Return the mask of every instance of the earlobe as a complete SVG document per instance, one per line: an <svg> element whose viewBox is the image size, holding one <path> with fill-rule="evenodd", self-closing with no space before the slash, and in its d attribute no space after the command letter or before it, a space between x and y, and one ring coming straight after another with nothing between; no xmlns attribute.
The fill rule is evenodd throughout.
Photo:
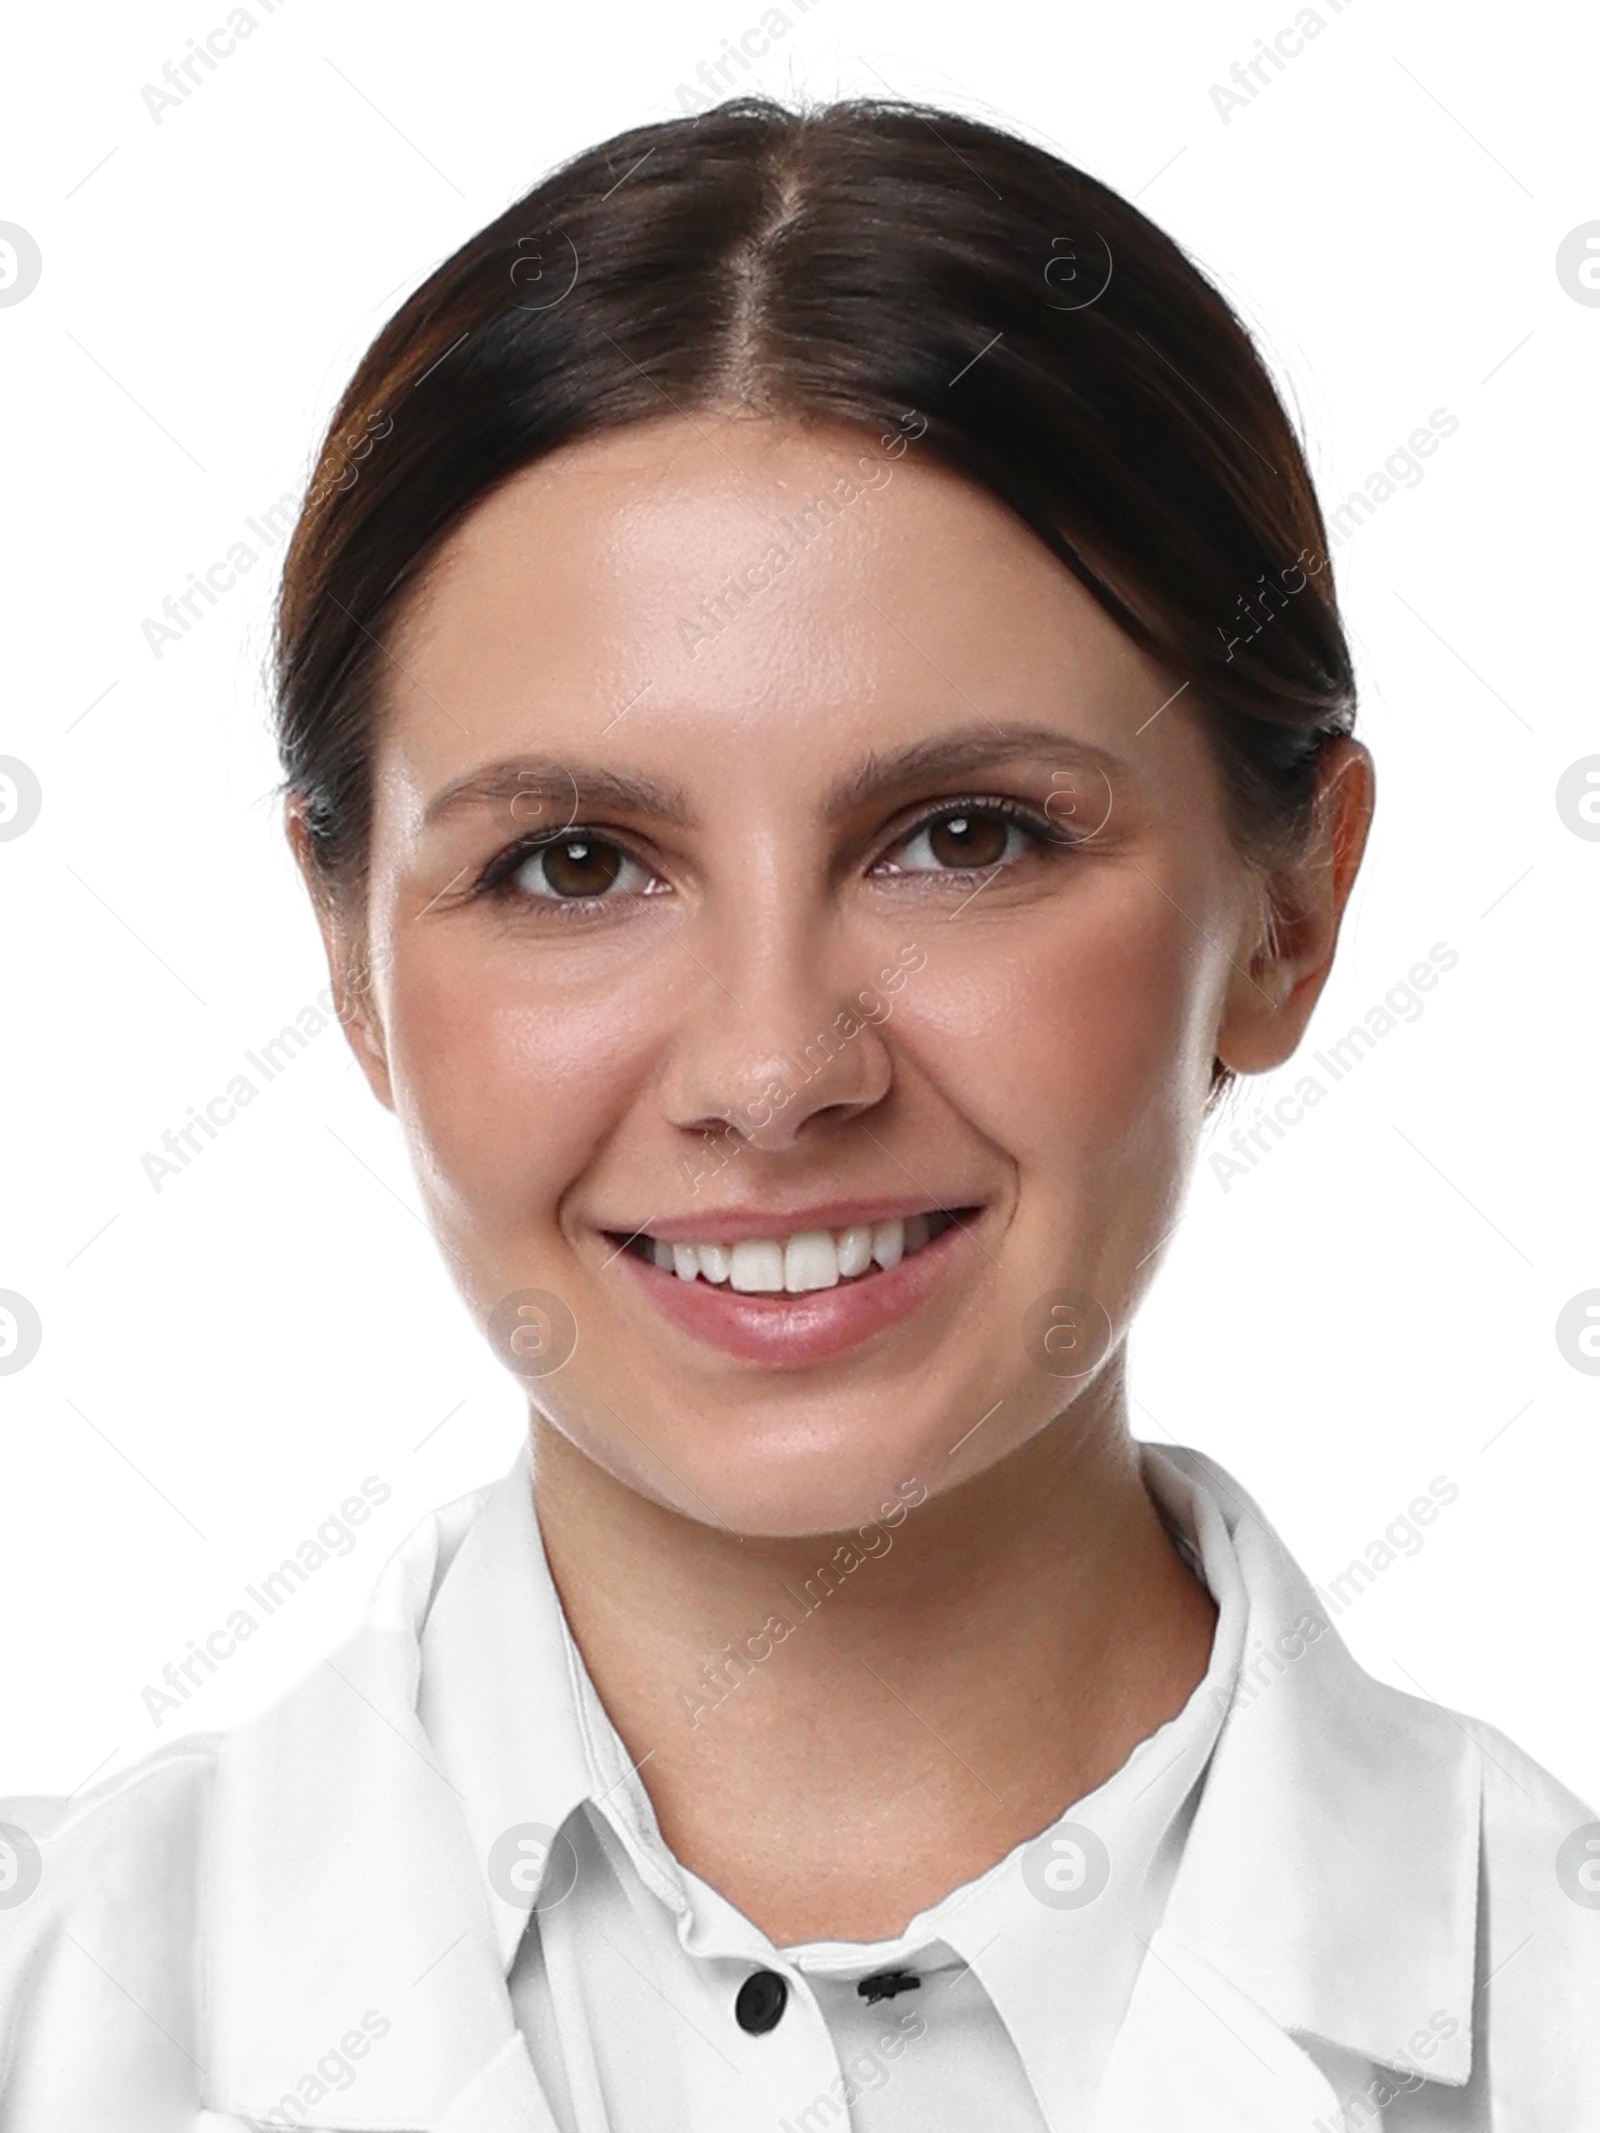
<svg viewBox="0 0 1600 2133"><path fill-rule="evenodd" d="M1248 951L1238 958L1230 975L1215 1051L1224 1065L1239 1073L1260 1073L1282 1064L1296 1050L1330 972L1344 914L1364 851L1375 798L1372 760L1365 746L1347 735L1327 748L1319 765L1311 828L1300 856L1265 880Z"/></svg>
<svg viewBox="0 0 1600 2133"><path fill-rule="evenodd" d="M381 1022L372 992L372 964L337 937L331 942L324 933L338 1014L348 1042L376 1098L391 1112L395 1107Z"/></svg>
<svg viewBox="0 0 1600 2133"><path fill-rule="evenodd" d="M1264 957L1259 951L1247 961L1241 959L1230 974L1222 1018L1215 1040L1215 1055L1221 1066L1238 1075L1267 1072L1292 1055L1321 984L1313 985L1301 1013L1290 1008L1304 977L1293 961L1281 953Z"/></svg>

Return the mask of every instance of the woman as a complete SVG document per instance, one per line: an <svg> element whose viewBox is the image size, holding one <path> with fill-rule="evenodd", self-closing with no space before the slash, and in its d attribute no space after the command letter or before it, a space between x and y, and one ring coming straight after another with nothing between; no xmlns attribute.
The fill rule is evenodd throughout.
<svg viewBox="0 0 1600 2133"><path fill-rule="evenodd" d="M1600 1968L1600 1831L1591 1812L1492 1730L1366 1678L1251 1499L1207 1457L1132 1442L1124 1348L1211 1111L1232 1081L1290 1058L1327 977L1374 801L1319 513L1298 443L1247 336L1213 287L1132 206L1038 148L956 114L871 102L807 113L741 101L582 154L459 250L381 332L343 397L288 558L279 614L278 701L289 823L356 1058L404 1130L431 1222L462 1293L530 1400L532 1460L419 1528L388 1567L363 1631L273 1712L226 1738L189 1739L74 1802L10 1804L4 2125L34 2133L197 2124L633 2133L636 2128L1575 2128L1600 2123L1592 2012Z"/></svg>

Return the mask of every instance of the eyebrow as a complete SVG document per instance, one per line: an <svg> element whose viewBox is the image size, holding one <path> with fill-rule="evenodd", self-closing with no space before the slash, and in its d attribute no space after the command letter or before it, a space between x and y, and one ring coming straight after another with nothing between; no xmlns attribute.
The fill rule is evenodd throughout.
<svg viewBox="0 0 1600 2133"><path fill-rule="evenodd" d="M948 780L1022 761L1053 757L1059 762L1100 767L1109 778L1132 775L1125 760L1105 748L1047 726L990 722L935 735L887 753L873 752L829 789L823 800L824 819L833 821L916 782ZM542 754L524 754L482 766L438 792L424 811L424 827L479 807L506 803L521 794L565 801L576 795L578 810L598 809L652 818L685 831L698 828L698 815L682 786Z"/></svg>
<svg viewBox="0 0 1600 2133"><path fill-rule="evenodd" d="M947 780L1021 761L1046 759L1101 768L1109 776L1128 773L1128 765L1113 752L1050 727L1016 723L1005 725L988 722L933 736L887 754L870 753L856 770L837 782L824 798L824 814L831 821L865 804L882 799L913 782Z"/></svg>
<svg viewBox="0 0 1600 2133"><path fill-rule="evenodd" d="M423 818L424 828L479 807L507 803L524 794L563 802L575 793L579 805L654 817L685 828L693 827L693 813L681 788L591 765L572 763L548 755L524 754L480 767L442 790L427 805Z"/></svg>

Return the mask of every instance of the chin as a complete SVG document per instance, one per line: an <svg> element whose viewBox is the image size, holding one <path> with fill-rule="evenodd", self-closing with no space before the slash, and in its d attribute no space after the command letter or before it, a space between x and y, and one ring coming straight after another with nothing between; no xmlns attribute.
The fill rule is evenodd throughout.
<svg viewBox="0 0 1600 2133"><path fill-rule="evenodd" d="M686 1518L741 1537L778 1540L848 1534L892 1516L895 1523L934 1492L936 1474L947 1466L946 1439L936 1428L886 1443L883 1432L863 1436L858 1413L848 1428L833 1429L817 1412L786 1418L770 1412L764 1427L756 1404L732 1414L726 1433L706 1430L703 1410L688 1430L672 1415L654 1425L625 1392L605 1390L602 1405L573 1388L571 1425L556 1402L540 1397L544 1417L584 1456L622 1486ZM633 1415L637 1432L597 1432L590 1417L608 1410Z"/></svg>

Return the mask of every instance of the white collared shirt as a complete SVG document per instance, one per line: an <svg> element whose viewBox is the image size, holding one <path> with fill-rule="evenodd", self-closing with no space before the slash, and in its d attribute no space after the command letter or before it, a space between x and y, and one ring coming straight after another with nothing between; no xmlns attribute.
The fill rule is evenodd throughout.
<svg viewBox="0 0 1600 2133"><path fill-rule="evenodd" d="M983 2039L935 2098L940 1976L879 2006L872 2061L855 2055L814 1972L771 1950L795 1987L777 2028L750 2038L728 2016L752 1952L704 1952L693 1884L679 1874L690 1923L652 1886L616 1820L603 1734L585 1747L583 1686L549 1588L521 1472L430 1513L388 1562L360 1628L274 1706L226 1736L190 1736L66 1799L0 1799L12 1861L37 1860L0 1900L0 2124L7 2133L248 2133L289 2125L339 2133L750 2133L817 2133L968 2108L999 2025L1001 2071L970 2115L979 2127L1025 2125L1003 2087L1012 2052L1034 2093L1032 2122L1089 2133L1400 2133L1589 2133L1600 2126L1600 1904L1583 1871L1600 1839L1596 1813L1491 1726L1366 1676L1263 1512L1223 1468L1197 1450L1143 1446L1146 1480L1170 1516L1185 1501L1222 1614L1212 1676L1226 1687L1224 1639L1245 1636L1230 1703L1204 1767L1152 1849L1154 1924L1129 1997L1101 1969L1119 1872L1091 1905L1008 1904L992 1946L950 1898L914 1925L959 1951ZM566 1826L574 1845L523 1893L527 1825ZM1072 1855L1039 1888L1071 1896ZM1209 1520L1219 1511L1243 1600ZM921 2034L888 2029L921 2003ZM1108 1818L1105 1841L1123 1864L1127 1842ZM1096 2086L1086 2125L1072 2085ZM1139 1751L1142 1764L1159 1790L1161 1755Z"/></svg>
<svg viewBox="0 0 1600 2133"><path fill-rule="evenodd" d="M1180 1713L1137 1746L1120 1770L1055 1823L920 1914L894 1940L779 1947L665 1846L646 1790L589 1679L550 1578L524 1460L492 1491L438 1580L422 1629L418 1713L471 1830L518 2025L562 2133L629 2133L736 2123L788 2133L931 2133L983 2123L1014 2133L1066 2133L1085 2124L1179 1860L1244 1649L1248 1603L1238 1560L1221 1511L1201 1484L1147 1454L1145 1475L1172 1532L1219 1604L1209 1670ZM752 2035L735 2018L739 1989L758 1971L776 1972L788 1990L776 2025ZM895 1970L920 1982L869 2003L857 1981Z"/></svg>

